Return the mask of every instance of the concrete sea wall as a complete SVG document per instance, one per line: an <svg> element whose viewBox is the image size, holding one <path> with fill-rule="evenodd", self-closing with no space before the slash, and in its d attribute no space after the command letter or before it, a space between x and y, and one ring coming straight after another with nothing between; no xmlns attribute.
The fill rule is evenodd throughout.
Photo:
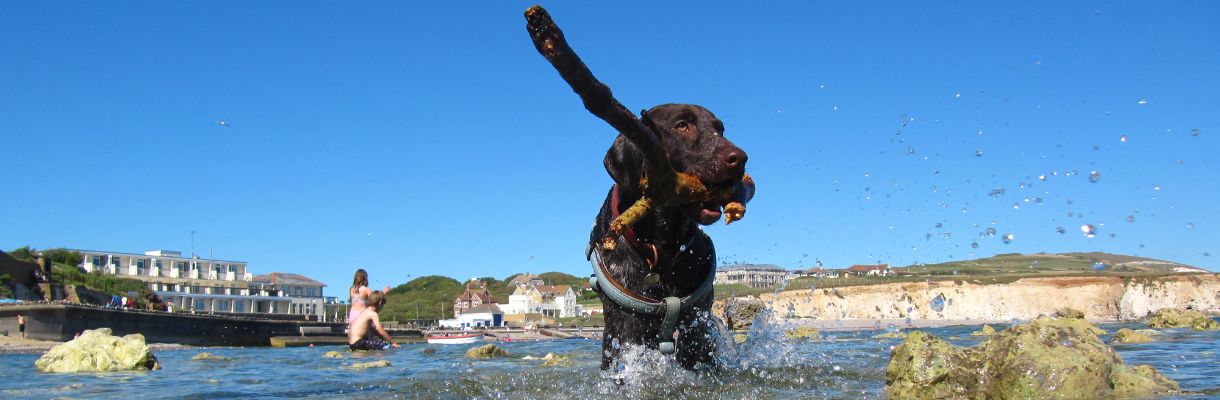
<svg viewBox="0 0 1220 400"><path fill-rule="evenodd" d="M343 334L344 324L282 320L262 320L223 316L115 310L73 305L55 304L40 304L36 305L12 305L0 307L0 330L8 331L10 336L18 335L16 315L21 314L26 317L26 334L28 338L40 340L63 341L71 340L75 335L87 329L110 328L116 336L137 333L143 334L149 343L172 343L201 346L268 346L272 336L301 336L301 327L325 327L335 334Z"/></svg>

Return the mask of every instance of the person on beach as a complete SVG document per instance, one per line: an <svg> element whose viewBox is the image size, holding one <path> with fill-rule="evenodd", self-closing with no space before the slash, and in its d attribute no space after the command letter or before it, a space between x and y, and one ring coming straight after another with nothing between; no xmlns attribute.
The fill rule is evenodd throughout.
<svg viewBox="0 0 1220 400"><path fill-rule="evenodd" d="M362 350L381 350L391 346L397 349L398 345L385 330L380 322L378 313L386 301L385 296L382 291L374 291L369 294L367 301L367 307L358 314L355 320L351 321L349 332L349 349L353 351Z"/></svg>
<svg viewBox="0 0 1220 400"><path fill-rule="evenodd" d="M25 331L25 318L22 314L18 314L17 316L17 320L19 327L19 331L23 340L26 338Z"/></svg>
<svg viewBox="0 0 1220 400"><path fill-rule="evenodd" d="M367 308L368 298L372 291L368 286L368 279L367 272L363 269L358 269L355 273L352 286L349 288L350 306L348 313L347 319L349 327L361 312ZM387 285L382 293L388 293L390 289Z"/></svg>

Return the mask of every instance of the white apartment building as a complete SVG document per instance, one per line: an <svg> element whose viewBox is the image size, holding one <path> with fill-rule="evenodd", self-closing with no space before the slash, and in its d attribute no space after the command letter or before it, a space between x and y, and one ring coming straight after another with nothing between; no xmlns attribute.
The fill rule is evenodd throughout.
<svg viewBox="0 0 1220 400"><path fill-rule="evenodd" d="M278 292L279 296L289 298L288 314L313 316L318 320L326 320L326 300L323 296L323 289L326 285L303 275L279 272L273 272L266 275L255 276L251 282L251 287L261 292Z"/></svg>
<svg viewBox="0 0 1220 400"><path fill-rule="evenodd" d="M762 288L771 287L783 283L787 278L787 271L775 265L765 264L758 265L754 264L738 264L740 265L719 266L715 274L714 284L718 285L727 284L741 284L755 288Z"/></svg>
<svg viewBox="0 0 1220 400"><path fill-rule="evenodd" d="M536 285L532 286L520 285L509 298L508 305L501 304L500 309L506 314L542 314L546 317L572 317L579 316L579 310L576 301L575 293L569 285Z"/></svg>
<svg viewBox="0 0 1220 400"><path fill-rule="evenodd" d="M316 289L317 306L313 308L313 301L303 301L291 297L275 285L253 285L254 275L247 271L247 262L185 257L179 251L161 250L148 251L142 254L91 250L68 249L79 254L83 257L80 267L87 272L117 275L146 282L149 288L163 300L171 303L174 310L201 312L247 314L292 314L295 309L300 314L323 315L321 288Z"/></svg>

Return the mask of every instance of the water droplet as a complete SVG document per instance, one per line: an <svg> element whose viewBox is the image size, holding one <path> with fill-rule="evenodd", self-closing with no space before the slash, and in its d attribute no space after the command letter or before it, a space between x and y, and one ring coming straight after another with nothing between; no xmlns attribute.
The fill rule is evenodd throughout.
<svg viewBox="0 0 1220 400"><path fill-rule="evenodd" d="M1059 234L1064 234L1066 231L1067 230L1063 227L1061 226L1056 228L1056 232Z"/></svg>
<svg viewBox="0 0 1220 400"><path fill-rule="evenodd" d="M988 237L993 237L996 235L997 231L995 228L991 227L987 228L986 228L985 232Z"/></svg>
<svg viewBox="0 0 1220 400"><path fill-rule="evenodd" d="M682 244L681 246L680 244L679 251L681 252L685 252L687 248L688 247L684 244Z"/></svg>
<svg viewBox="0 0 1220 400"><path fill-rule="evenodd" d="M945 299L942 293L936 297L932 299L931 303L931 307L934 311L939 313L944 310L945 303Z"/></svg>
<svg viewBox="0 0 1220 400"><path fill-rule="evenodd" d="M1004 195L1006 191L1004 188L996 188L998 189L993 189L987 194L992 197L998 197Z"/></svg>
<svg viewBox="0 0 1220 400"><path fill-rule="evenodd" d="M1089 180L1091 183L1095 183L1099 181L1100 179L1100 173L1097 171L1092 171L1089 176Z"/></svg>
<svg viewBox="0 0 1220 400"><path fill-rule="evenodd" d="M977 149L975 153L975 156L978 157L982 157L983 155L983 150L981 149Z"/></svg>
<svg viewBox="0 0 1220 400"><path fill-rule="evenodd" d="M1121 135L1119 140L1121 141L1119 142L1125 143L1127 140L1127 135Z"/></svg>
<svg viewBox="0 0 1220 400"><path fill-rule="evenodd" d="M1158 185L1153 185L1153 190L1156 191L1160 191L1161 189L1162 188Z"/></svg>
<svg viewBox="0 0 1220 400"><path fill-rule="evenodd" d="M834 111L838 111L839 109L840 108L836 105L832 107L833 112Z"/></svg>
<svg viewBox="0 0 1220 400"><path fill-rule="evenodd" d="M943 226L943 224L938 222L938 223L935 224L935 227L938 228L942 228Z"/></svg>
<svg viewBox="0 0 1220 400"><path fill-rule="evenodd" d="M1139 105L1146 105L1148 102L1149 101L1145 98L1140 98L1137 103Z"/></svg>
<svg viewBox="0 0 1220 400"><path fill-rule="evenodd" d="M1126 219L1128 223L1134 223L1135 219L1134 215L1128 215Z"/></svg>
<svg viewBox="0 0 1220 400"><path fill-rule="evenodd" d="M979 248L979 244L976 242L972 242L970 246L975 249Z"/></svg>
<svg viewBox="0 0 1220 400"><path fill-rule="evenodd" d="M1200 130L1198 129L1193 129L1190 131L1190 135L1192 136L1196 136L1196 137L1200 135Z"/></svg>
<svg viewBox="0 0 1220 400"><path fill-rule="evenodd" d="M1043 174L1038 176L1038 179L1044 181L1047 179L1046 175Z"/></svg>
<svg viewBox="0 0 1220 400"><path fill-rule="evenodd" d="M949 232L945 232L942 234L943 238L947 239L951 238L951 234Z"/></svg>
<svg viewBox="0 0 1220 400"><path fill-rule="evenodd" d="M1210 257L1210 252L1206 251L1204 251L1200 254L1203 255L1205 257Z"/></svg>
<svg viewBox="0 0 1220 400"><path fill-rule="evenodd" d="M1105 269L1109 267L1105 264L1101 262L1097 262L1092 265L1092 269L1099 271L1100 271Z"/></svg>
<svg viewBox="0 0 1220 400"><path fill-rule="evenodd" d="M960 98L961 96L960 90L958 93L957 91L954 95L955 98Z"/></svg>
<svg viewBox="0 0 1220 400"><path fill-rule="evenodd" d="M1015 203L1015 201L1012 205L1012 208L1015 209L1019 209L1020 207L1019 203Z"/></svg>
<svg viewBox="0 0 1220 400"><path fill-rule="evenodd" d="M907 154L909 155L913 155L916 154L916 150L912 147L908 146L907 150Z"/></svg>
<svg viewBox="0 0 1220 400"><path fill-rule="evenodd" d="M1036 197L1034 200L1035 203L1037 204L1041 204L1043 203L1043 199L1040 197Z"/></svg>
<svg viewBox="0 0 1220 400"><path fill-rule="evenodd" d="M1097 233L1097 228L1090 224L1083 224L1080 229L1085 236L1090 238L1094 237Z"/></svg>
<svg viewBox="0 0 1220 400"><path fill-rule="evenodd" d="M1014 235L1010 233L1003 235L1002 239L1003 243L1008 244L1010 244L1014 239Z"/></svg>
<svg viewBox="0 0 1220 400"><path fill-rule="evenodd" d="M1194 224L1189 222L1186 224L1186 228L1188 229L1192 229L1194 228Z"/></svg>

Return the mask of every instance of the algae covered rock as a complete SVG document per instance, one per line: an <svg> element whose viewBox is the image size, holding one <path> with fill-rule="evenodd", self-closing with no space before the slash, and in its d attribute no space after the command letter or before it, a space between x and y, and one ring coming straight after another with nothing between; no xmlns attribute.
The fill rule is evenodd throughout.
<svg viewBox="0 0 1220 400"><path fill-rule="evenodd" d="M360 363L355 363L347 366L348 369L352 369L359 370L373 368L382 368L391 366L390 362L386 360L379 360L377 361L368 362Z"/></svg>
<svg viewBox="0 0 1220 400"><path fill-rule="evenodd" d="M543 362L542 366L547 367L553 367L557 366L562 367L566 367L571 366L571 362L569 356L559 356L552 353L548 353L547 355L541 358Z"/></svg>
<svg viewBox="0 0 1220 400"><path fill-rule="evenodd" d="M985 324L980 331L972 332L971 335L974 336L992 336L996 334L996 330L989 325Z"/></svg>
<svg viewBox="0 0 1220 400"><path fill-rule="evenodd" d="M820 338L820 334L818 330L811 327L801 326L785 332L785 336L790 339L804 339L817 340Z"/></svg>
<svg viewBox="0 0 1220 400"><path fill-rule="evenodd" d="M341 352L335 351L329 351L325 353L324 353L323 357L328 358L343 358L343 354Z"/></svg>
<svg viewBox="0 0 1220 400"><path fill-rule="evenodd" d="M870 338L875 339L901 339L909 337L906 332L899 330L892 331L880 334L874 335Z"/></svg>
<svg viewBox="0 0 1220 400"><path fill-rule="evenodd" d="M1070 308L1064 307L1056 310L1055 316L1060 318L1075 319L1084 319L1086 314L1082 311Z"/></svg>
<svg viewBox="0 0 1220 400"><path fill-rule="evenodd" d="M734 333L732 336L733 341L737 344L741 344L747 341L748 337L748 335L744 333Z"/></svg>
<svg viewBox="0 0 1220 400"><path fill-rule="evenodd" d="M143 336L139 334L133 334L120 337L113 336L107 327L93 330L87 330L74 340L53 347L34 363L40 372L99 372L160 369L159 363L148 347Z"/></svg>
<svg viewBox="0 0 1220 400"><path fill-rule="evenodd" d="M1121 328L1111 338L1111 343L1121 343L1130 344L1151 342L1155 340L1149 336L1127 328Z"/></svg>
<svg viewBox="0 0 1220 400"><path fill-rule="evenodd" d="M1184 328L1189 327L1196 330L1211 330L1220 329L1220 324L1218 324L1207 315L1199 311L1195 310L1169 308L1165 308L1155 312L1149 317L1148 324L1150 328Z"/></svg>
<svg viewBox="0 0 1220 400"><path fill-rule="evenodd" d="M196 355L191 358L192 361L233 361L233 359L228 357L220 356L208 352L204 352Z"/></svg>
<svg viewBox="0 0 1220 400"><path fill-rule="evenodd" d="M752 298L739 298L733 300L727 307L725 311L724 320L726 327L730 330L745 330L751 326L758 313L762 311L765 307L763 300Z"/></svg>
<svg viewBox="0 0 1220 400"><path fill-rule="evenodd" d="M486 344L486 345L470 348L465 354L465 358L486 358L505 357L509 354L504 350L492 344Z"/></svg>
<svg viewBox="0 0 1220 400"><path fill-rule="evenodd" d="M1178 385L1147 366L1132 367L1124 365L1117 354L1096 336L1102 331L1082 319L1044 317L1003 331L972 348L959 348L923 332L912 332L903 343L894 350L887 369L886 396L892 398L1072 398L1143 397L1178 392Z"/></svg>

